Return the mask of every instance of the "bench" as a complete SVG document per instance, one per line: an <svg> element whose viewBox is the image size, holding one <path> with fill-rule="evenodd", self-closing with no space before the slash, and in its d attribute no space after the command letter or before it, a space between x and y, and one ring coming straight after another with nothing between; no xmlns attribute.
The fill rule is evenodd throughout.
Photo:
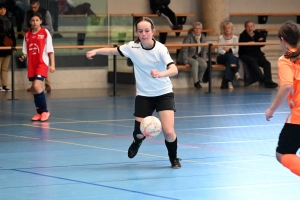
<svg viewBox="0 0 300 200"><path fill-rule="evenodd" d="M159 35L159 41L163 44L167 43L166 42L167 37L168 33L188 33L189 30L174 30L168 29L166 30L156 30L156 31ZM206 36L207 33L210 32L215 32L212 30L202 30L202 33Z"/></svg>
<svg viewBox="0 0 300 200"><path fill-rule="evenodd" d="M225 70L225 66L221 64L212 64L211 69L216 70ZM178 69L178 71L188 71L192 70L190 68L185 66L186 65L177 64L179 65L176 65Z"/></svg>
<svg viewBox="0 0 300 200"><path fill-rule="evenodd" d="M258 18L258 24L266 24L267 20L268 20L268 16L272 16L287 17L296 17L296 20L299 25L300 21L300 13L230 13L230 17L242 17L257 16Z"/></svg>

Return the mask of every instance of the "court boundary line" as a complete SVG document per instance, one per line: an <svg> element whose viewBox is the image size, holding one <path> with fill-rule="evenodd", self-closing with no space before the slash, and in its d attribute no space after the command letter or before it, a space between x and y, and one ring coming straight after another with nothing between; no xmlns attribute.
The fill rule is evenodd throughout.
<svg viewBox="0 0 300 200"><path fill-rule="evenodd" d="M176 200L180 200L179 199L157 195L144 192L143 192L132 190L122 188L111 186L95 183L93 183L85 181L81 181L73 179L66 178L55 176L38 173L34 172L30 172L22 170L15 169L11 169L11 171L21 172L23 173L27 173L33 175L41 176L51 178L68 181L75 182L81 184L85 184L95 186L99 186L105 188L111 189L114 190L118 190L127 192L140 194L148 196L156 197L164 199Z"/></svg>

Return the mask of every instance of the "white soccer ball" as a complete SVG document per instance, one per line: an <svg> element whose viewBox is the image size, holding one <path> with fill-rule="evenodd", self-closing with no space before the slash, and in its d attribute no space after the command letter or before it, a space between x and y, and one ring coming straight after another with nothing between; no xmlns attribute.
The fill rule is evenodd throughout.
<svg viewBox="0 0 300 200"><path fill-rule="evenodd" d="M147 118L146 116L140 124L140 129L143 135L149 138L155 137L155 136L159 135L162 129L162 126L160 120L154 116L148 116Z"/></svg>

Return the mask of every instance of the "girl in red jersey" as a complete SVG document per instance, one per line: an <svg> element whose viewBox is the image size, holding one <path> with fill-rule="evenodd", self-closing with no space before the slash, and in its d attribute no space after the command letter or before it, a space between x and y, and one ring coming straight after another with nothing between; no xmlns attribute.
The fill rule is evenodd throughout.
<svg viewBox="0 0 300 200"><path fill-rule="evenodd" d="M285 54L278 59L278 74L280 82L280 87L273 103L266 111L266 121L271 119L276 109L287 99L291 112L287 118L280 134L278 144L276 151L276 157L278 161L296 175L300 176L300 158L296 154L300 146L300 30L297 24L290 22L285 22L280 28L278 32L278 36L280 40L280 46L284 53Z"/></svg>
<svg viewBox="0 0 300 200"><path fill-rule="evenodd" d="M48 70L53 73L55 70L54 53L51 35L47 29L41 27L42 17L40 13L37 12L32 14L31 19L30 17L31 30L27 31L24 38L23 45L23 55L19 59L23 62L27 56L28 68L28 75L29 81L33 81L34 95L34 100L37 112L37 114L30 120L35 121L46 121L49 119L50 113L47 108L46 99L42 86L43 81L48 75ZM50 60L50 66L49 63L49 58Z"/></svg>

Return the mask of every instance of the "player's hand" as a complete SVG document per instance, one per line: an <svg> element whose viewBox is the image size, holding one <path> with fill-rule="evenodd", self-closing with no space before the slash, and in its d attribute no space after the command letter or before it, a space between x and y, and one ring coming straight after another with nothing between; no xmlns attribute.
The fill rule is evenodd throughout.
<svg viewBox="0 0 300 200"><path fill-rule="evenodd" d="M92 57L96 55L96 52L94 50L90 50L92 51L89 51L86 53L86 57L89 59L94 59Z"/></svg>
<svg viewBox="0 0 300 200"><path fill-rule="evenodd" d="M26 58L26 55L21 55L23 56L19 57L19 59L22 63Z"/></svg>
<svg viewBox="0 0 300 200"><path fill-rule="evenodd" d="M51 65L50 64L49 71L49 72L53 73L55 70L55 66Z"/></svg>
<svg viewBox="0 0 300 200"><path fill-rule="evenodd" d="M190 64L185 64L185 65L186 68L190 68L191 67Z"/></svg>
<svg viewBox="0 0 300 200"><path fill-rule="evenodd" d="M274 110L273 112L270 108L266 110L266 120L269 121L270 121L270 118L272 118L274 113Z"/></svg>
<svg viewBox="0 0 300 200"><path fill-rule="evenodd" d="M152 69L150 73L153 78L160 78L160 73L157 69L153 69L153 71Z"/></svg>

